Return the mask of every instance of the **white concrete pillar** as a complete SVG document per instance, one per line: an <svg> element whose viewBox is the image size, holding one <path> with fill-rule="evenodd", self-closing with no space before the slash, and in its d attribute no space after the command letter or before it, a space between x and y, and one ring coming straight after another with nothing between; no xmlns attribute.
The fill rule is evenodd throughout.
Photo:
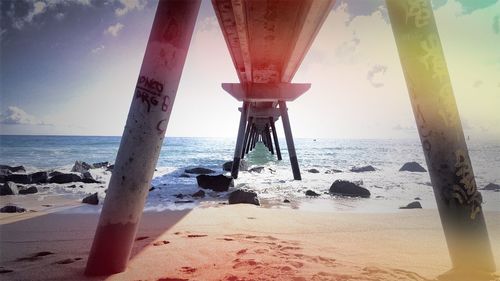
<svg viewBox="0 0 500 281"><path fill-rule="evenodd" d="M176 94L201 1L197 0L161 0L158 4L156 13L130 109L111 178L85 272L86 275L107 275L124 271L127 265L152 178L163 142L165 133Z"/></svg>

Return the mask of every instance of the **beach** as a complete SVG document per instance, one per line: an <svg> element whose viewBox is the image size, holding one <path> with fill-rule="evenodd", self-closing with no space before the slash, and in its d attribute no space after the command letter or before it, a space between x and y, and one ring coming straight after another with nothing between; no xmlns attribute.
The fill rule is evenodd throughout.
<svg viewBox="0 0 500 281"><path fill-rule="evenodd" d="M214 170L212 174L229 174L221 168L231 151L232 142L224 139L168 139L158 162L127 271L109 276L89 277L83 275L112 170L112 164L119 138L95 137L3 137L2 150L7 165L25 165L25 170L13 173L32 175L41 172L48 174L47 183L17 184L19 190L34 186L38 189L34 194L0 196L1 207L11 205L26 209L21 213L0 213L0 280L293 280L432 280L451 269L451 262L428 174L424 172L397 171L406 160L416 160L424 165L417 141L384 141L298 140L303 181L293 181L286 153L283 161L277 161L260 145L245 160L248 166L226 193L199 188L195 174L186 172L195 167ZM498 262L500 258L500 192L482 189L487 183L500 181L494 167L500 151L498 144L486 145L472 143L471 156L476 164L476 176L483 198L483 207L497 269L496 275L486 280L498 280ZM354 198L330 194L329 187L335 180L347 180L356 183L370 191L370 198ZM228 198L233 191L242 189L256 192L260 206L245 204L228 205ZM57 183L52 180L63 173L76 175L96 182L79 182ZM82 198L97 193L97 205L82 204ZM374 171L354 172L352 166L374 165ZM419 202L423 208L399 209L411 202ZM204 197L195 197L194 193L203 190ZM88 143L84 150L80 149L79 143Z"/></svg>
<svg viewBox="0 0 500 281"><path fill-rule="evenodd" d="M272 209L239 204L179 211L147 212L143 216L129 264L125 272L105 277L85 277L83 273L98 218L97 213L85 213L78 204L72 207L67 205L61 210L40 211L21 214L1 214L2 230L1 247L2 251L1 260L2 271L13 270L2 274L2 280L432 280L450 269L451 265L438 214L435 210L403 210L393 213L328 213L276 208ZM493 250L497 266L500 259L500 213L485 213ZM37 209L35 199L32 206Z"/></svg>

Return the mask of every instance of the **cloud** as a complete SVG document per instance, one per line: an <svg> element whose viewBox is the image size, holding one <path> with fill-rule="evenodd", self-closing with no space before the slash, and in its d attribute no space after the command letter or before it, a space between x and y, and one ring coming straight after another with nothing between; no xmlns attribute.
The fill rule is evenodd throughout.
<svg viewBox="0 0 500 281"><path fill-rule="evenodd" d="M103 45L101 45L97 47L92 49L91 52L93 54L97 54L104 50L105 48L105 46Z"/></svg>
<svg viewBox="0 0 500 281"><path fill-rule="evenodd" d="M59 14L58 12L55 16L56 19L60 21L63 19L64 19L65 15L64 13L60 12Z"/></svg>
<svg viewBox="0 0 500 281"><path fill-rule="evenodd" d="M142 0L119 0L119 3L124 6L116 9L115 10L115 14L118 16L123 16L129 12L135 10L141 10L146 6L147 2L148 1Z"/></svg>
<svg viewBox="0 0 500 281"><path fill-rule="evenodd" d="M124 28L124 25L120 23L117 23L117 24L109 26L104 32L106 34L107 34L111 35L115 37L118 36L119 32Z"/></svg>
<svg viewBox="0 0 500 281"><path fill-rule="evenodd" d="M371 70L369 70L366 77L367 77L367 79L373 87L378 88L382 87L385 85L383 83L375 81L377 77L381 77L382 76L386 73L387 69L387 66L379 65L374 65Z"/></svg>
<svg viewBox="0 0 500 281"><path fill-rule="evenodd" d="M46 3L41 1L36 1L38 2L33 3L33 10L29 12L27 16L25 18L26 22L32 22L33 18L36 16L45 12L47 8L47 4Z"/></svg>
<svg viewBox="0 0 500 281"><path fill-rule="evenodd" d="M22 109L18 107L14 106L9 106L6 111L2 114L0 114L0 124L21 125L50 125L40 120L39 120L35 117L34 116L29 114Z"/></svg>
<svg viewBox="0 0 500 281"><path fill-rule="evenodd" d="M66 7L72 5L92 6L91 0L74 0L70 1L66 0L17 0L10 2L10 5L6 4L2 4L1 17L5 17L10 22L12 27L19 30L23 28L28 24L32 24L36 22L40 22L43 15L49 13L50 10L55 13L54 18L58 20L62 20L66 14L57 10L61 7Z"/></svg>

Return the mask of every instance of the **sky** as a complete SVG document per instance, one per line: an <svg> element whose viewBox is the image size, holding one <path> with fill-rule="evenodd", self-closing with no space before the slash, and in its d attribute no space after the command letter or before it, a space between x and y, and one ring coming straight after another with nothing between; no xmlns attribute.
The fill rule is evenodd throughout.
<svg viewBox="0 0 500 281"><path fill-rule="evenodd" d="M0 37L0 134L87 135L121 135L124 127L157 4L155 0L1 0ZM384 0L337 0L293 80L298 83L312 83L311 89L298 99L288 104L292 130L295 137L321 138L418 138L414 119ZM500 2L496 0L433 0L434 11L465 134L476 139L500 140ZM221 89L220 83L239 82L210 1L203 0L167 131L167 136L236 137L239 121L238 102ZM283 137L282 128L278 126L278 133Z"/></svg>

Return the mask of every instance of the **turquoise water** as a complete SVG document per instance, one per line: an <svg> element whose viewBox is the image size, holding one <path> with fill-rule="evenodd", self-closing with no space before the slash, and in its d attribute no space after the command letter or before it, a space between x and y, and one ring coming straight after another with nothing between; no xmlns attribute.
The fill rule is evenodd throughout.
<svg viewBox="0 0 500 281"><path fill-rule="evenodd" d="M435 209L434 197L428 173L407 173L397 171L405 162L416 161L426 167L419 140L352 140L330 139L296 139L295 143L303 180L294 182L289 162L284 139L280 139L283 157L283 161L279 161L260 144L246 159L250 167L261 166L266 167L262 173L241 172L235 183L237 187L250 189L256 191L263 202L271 206L277 206L286 198L294 202L293 206L313 206L326 200L333 210L394 210L418 197L422 198L422 206ZM106 161L113 163L119 148L120 137L64 136L0 136L0 164L15 165L24 165L30 171L54 169L69 170L76 160L92 163ZM191 194L198 190L195 177L187 178L179 177L187 167L201 166L223 173L221 166L224 162L232 159L235 143L235 139L223 138L189 138L167 137L164 142L153 181L157 189L149 194L148 206L152 208L170 208L175 205L175 194ZM478 186L481 187L491 182L500 184L500 143L472 142L468 144ZM360 181L373 193L370 200L335 198L322 193L327 192L332 182L337 179ZM486 208L500 209L500 192L482 192ZM69 190L62 187L54 190L61 193L86 193L97 191L104 197L103 187L89 186L82 190ZM362 173L353 173L349 171L352 166L372 165L378 170L374 172ZM303 194L308 188L322 194L318 201L312 201ZM96 177L104 181L109 180L110 172L92 170ZM329 174L324 172L329 169L342 169L343 173ZM318 169L321 173L315 174L305 171L312 168ZM213 198L220 196L213 193Z"/></svg>

